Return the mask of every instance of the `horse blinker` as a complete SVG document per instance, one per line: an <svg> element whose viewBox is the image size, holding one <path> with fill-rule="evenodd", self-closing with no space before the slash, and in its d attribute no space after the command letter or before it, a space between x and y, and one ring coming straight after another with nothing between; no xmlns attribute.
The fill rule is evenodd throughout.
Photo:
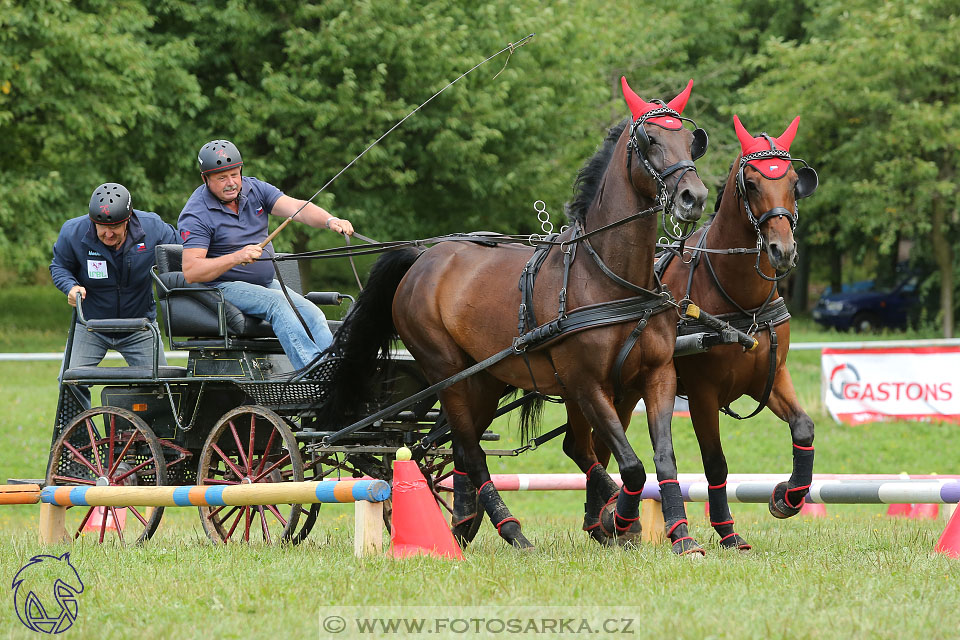
<svg viewBox="0 0 960 640"><path fill-rule="evenodd" d="M812 167L804 166L797 170L797 174L798 178L795 187L795 198L799 200L808 197L814 193L818 186L818 176L816 172Z"/></svg>

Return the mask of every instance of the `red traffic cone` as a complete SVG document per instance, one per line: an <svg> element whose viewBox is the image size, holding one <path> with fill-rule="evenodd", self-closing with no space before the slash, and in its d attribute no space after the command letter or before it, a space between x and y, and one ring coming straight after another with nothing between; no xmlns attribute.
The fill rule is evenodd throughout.
<svg viewBox="0 0 960 640"><path fill-rule="evenodd" d="M392 518L391 548L390 553L394 558L422 554L463 560L463 556L437 503L415 461L409 460L395 460L394 465L394 474L392 492L393 511Z"/></svg>
<svg viewBox="0 0 960 640"><path fill-rule="evenodd" d="M909 515L910 518L919 519L936 519L939 515L939 505L935 503L930 504L914 504L911 509Z"/></svg>
<svg viewBox="0 0 960 640"><path fill-rule="evenodd" d="M889 517L909 517L911 509L914 505L905 503L903 504L889 504L886 515Z"/></svg>
<svg viewBox="0 0 960 640"><path fill-rule="evenodd" d="M127 508L113 508L109 511L107 507L99 506L94 508L82 529L81 533L92 532L99 532L105 520L104 531L116 531L118 527L122 531L125 525ZM113 515L116 514L116 521Z"/></svg>
<svg viewBox="0 0 960 640"><path fill-rule="evenodd" d="M801 516L821 518L822 517L827 517L827 514L825 504L821 503L813 503L805 500L800 512Z"/></svg>
<svg viewBox="0 0 960 640"><path fill-rule="evenodd" d="M953 558L960 558L960 509L956 509L935 546L936 552L945 554Z"/></svg>

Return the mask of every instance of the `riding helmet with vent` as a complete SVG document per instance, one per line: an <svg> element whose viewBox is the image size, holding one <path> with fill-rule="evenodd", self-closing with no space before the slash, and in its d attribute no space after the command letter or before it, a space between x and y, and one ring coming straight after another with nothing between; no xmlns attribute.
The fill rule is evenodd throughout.
<svg viewBox="0 0 960 640"><path fill-rule="evenodd" d="M218 139L209 142L200 149L198 157L200 172L202 176L234 168L242 167L243 163L240 152L234 144L227 140Z"/></svg>
<svg viewBox="0 0 960 640"><path fill-rule="evenodd" d="M109 182L100 185L93 192L89 206L89 216L96 224L105 225L116 225L125 221L130 217L132 210L132 205L130 193L124 186L117 183Z"/></svg>

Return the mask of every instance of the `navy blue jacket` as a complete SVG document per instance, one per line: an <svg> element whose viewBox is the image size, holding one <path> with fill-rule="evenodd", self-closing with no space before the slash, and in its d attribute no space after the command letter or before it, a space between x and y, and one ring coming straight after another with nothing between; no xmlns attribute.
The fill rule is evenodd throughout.
<svg viewBox="0 0 960 640"><path fill-rule="evenodd" d="M83 301L83 311L86 319L125 318L156 318L156 308L149 270L155 263L155 246L159 244L179 244L180 240L174 228L155 213L133 210L127 230L127 238L119 251L110 250L97 237L95 225L88 216L73 218L64 223L53 249L53 257L50 267L53 283L66 295L73 286L80 285L86 289L86 297Z"/></svg>

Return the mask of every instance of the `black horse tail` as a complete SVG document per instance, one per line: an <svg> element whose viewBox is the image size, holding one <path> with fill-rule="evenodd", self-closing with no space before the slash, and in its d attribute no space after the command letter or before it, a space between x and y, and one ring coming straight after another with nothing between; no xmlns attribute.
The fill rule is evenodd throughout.
<svg viewBox="0 0 960 640"><path fill-rule="evenodd" d="M372 268L366 285L340 327L328 351L341 357L331 377L330 392L325 407L325 413L330 421L362 411L364 403L372 399L375 392L376 371L389 358L391 343L398 337L392 315L392 303L400 281L422 253L412 247L388 252L379 258Z"/></svg>

